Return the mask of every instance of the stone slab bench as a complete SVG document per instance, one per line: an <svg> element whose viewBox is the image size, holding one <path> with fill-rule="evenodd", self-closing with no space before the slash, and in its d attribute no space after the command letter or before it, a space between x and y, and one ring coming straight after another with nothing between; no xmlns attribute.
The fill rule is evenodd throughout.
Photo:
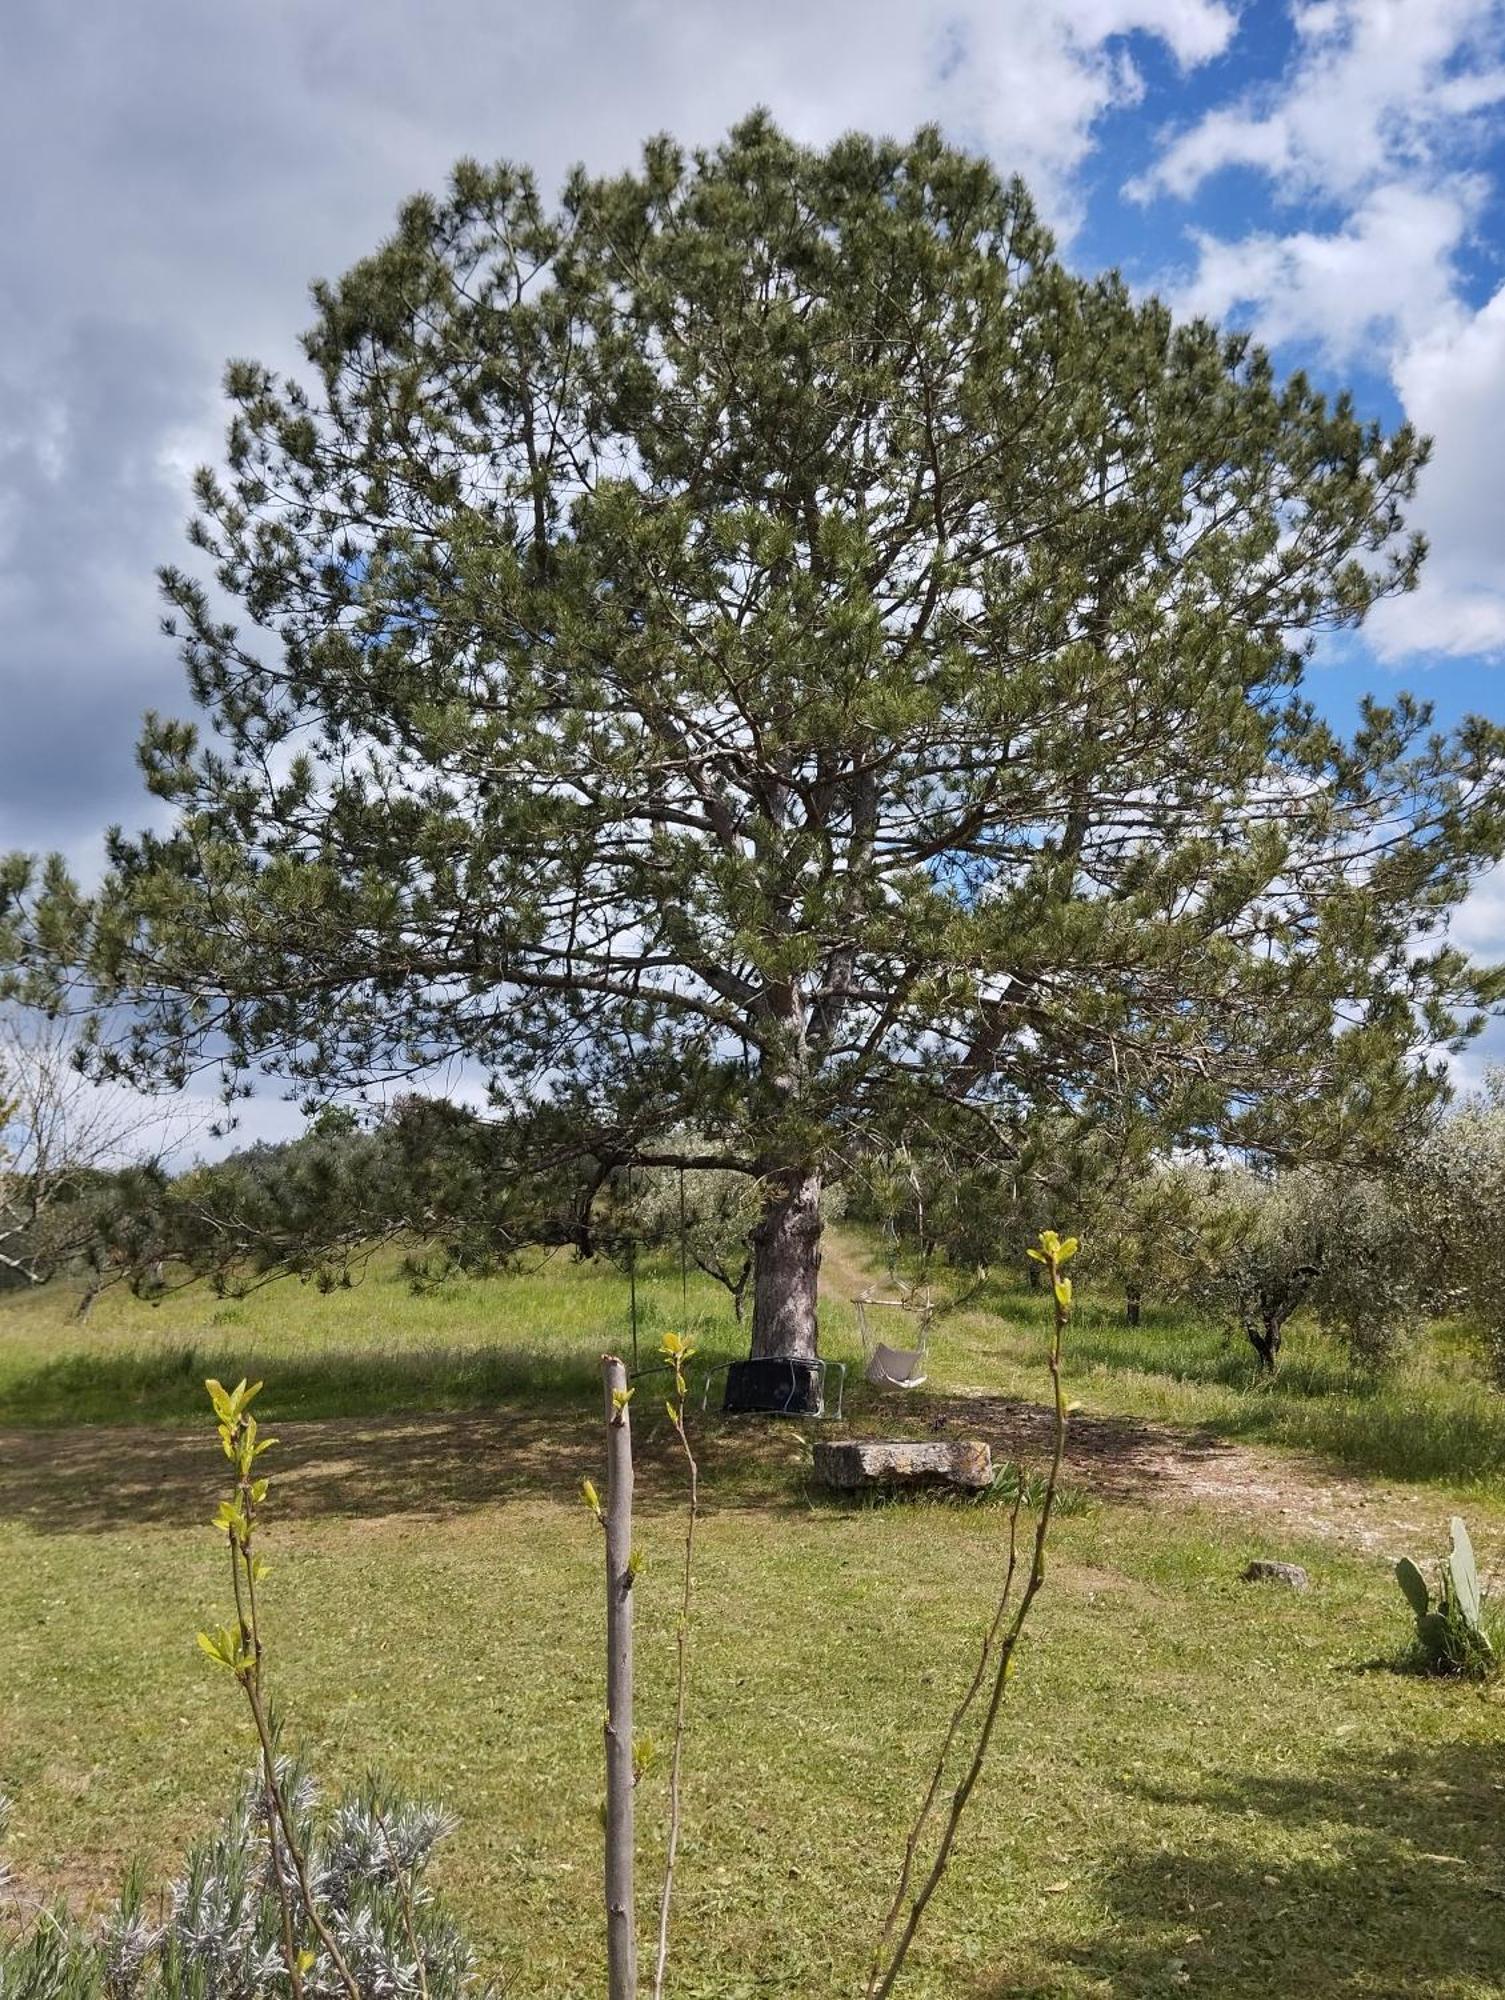
<svg viewBox="0 0 1505 2000"><path fill-rule="evenodd" d="M894 1439L850 1440L817 1443L814 1447L814 1475L821 1484L838 1491L857 1491L873 1488L948 1486L973 1492L985 1490L992 1484L993 1470L989 1444L978 1439L935 1442Z"/></svg>

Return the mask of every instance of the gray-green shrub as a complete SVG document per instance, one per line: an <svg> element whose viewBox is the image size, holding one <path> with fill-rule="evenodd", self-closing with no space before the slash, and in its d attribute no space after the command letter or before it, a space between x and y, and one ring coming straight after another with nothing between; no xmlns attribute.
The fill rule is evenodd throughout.
<svg viewBox="0 0 1505 2000"><path fill-rule="evenodd" d="M150 1911L136 1882L129 1884L102 1924L87 1926L54 1908L0 1941L0 2000L284 2000L293 1990L281 1945L281 1903L277 1891L265 1780L258 1769L247 1776L220 1828L192 1848L159 1911ZM432 1852L456 1822L439 1807L402 1797L375 1780L323 1809L307 1771L283 1761L279 1769L319 1904L364 2000L391 2000L426 1992L430 2000L483 2000L491 1990L478 1978L470 1945L426 1884ZM326 2000L345 1991L316 1935L300 1917L301 1983L305 2000ZM295 1908L297 1885L286 1882Z"/></svg>

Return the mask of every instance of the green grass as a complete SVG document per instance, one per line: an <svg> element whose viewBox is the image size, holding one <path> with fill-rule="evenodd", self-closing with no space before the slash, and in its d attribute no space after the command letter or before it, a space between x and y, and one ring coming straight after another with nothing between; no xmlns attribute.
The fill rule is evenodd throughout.
<svg viewBox="0 0 1505 2000"><path fill-rule="evenodd" d="M0 1299L0 1423L59 1424L120 1420L183 1422L199 1416L204 1376L275 1375L284 1415L310 1418L485 1406L502 1399L570 1399L595 1386L599 1354L610 1349L632 1354L627 1284L609 1265L579 1263L565 1253L530 1260L523 1270L492 1279L455 1276L417 1290L405 1274L400 1253L378 1254L351 1288L322 1293L314 1286L284 1280L238 1299L221 1299L199 1284L148 1305L119 1290L105 1293L82 1324L73 1315L77 1294L67 1285ZM659 1333L689 1321L712 1362L746 1349L723 1292L692 1270L682 1291L678 1270L663 1264L648 1270L639 1289L639 1345L645 1364L656 1356Z"/></svg>
<svg viewBox="0 0 1505 2000"><path fill-rule="evenodd" d="M17 1800L9 1851L24 1888L96 1900L137 1852L160 1883L186 1839L206 1827L253 1748L232 1687L196 1654L192 1631L224 1616L226 1587L206 1521L224 1468L202 1416L201 1374L264 1374L266 1413L281 1431L266 1551L271 1672L293 1730L332 1784L373 1764L462 1813L439 1882L514 1995L563 2000L599 1992L600 1546L576 1488L599 1464L594 1358L627 1342L625 1284L559 1258L542 1271L412 1295L390 1261L349 1294L277 1286L231 1307L189 1292L154 1310L107 1298L81 1330L57 1294L0 1302L0 1609L0 1786ZM974 1815L905 1981L915 2000L1204 1995L1502 2000L1505 1982L1505 1694L1396 1672L1410 1629L1386 1562L1247 1507L1157 1506L1151 1497L1069 1511ZM925 1765L989 1606L1003 1516L995 1506L816 1506L806 1499L806 1429L695 1419L706 1480L674 1993L685 1999L852 1995ZM1458 1481L1439 1445L1461 1413L1480 1563L1498 1571L1505 1538L1499 1419L1461 1349L1440 1335L1391 1388L1356 1383L1314 1336L1298 1333L1286 1379L1256 1394L1217 1335L1170 1317L1131 1334L1087 1307L1076 1334L1071 1391L1091 1412L1193 1423L1400 1479ZM640 1728L668 1732L680 1480L654 1397L640 1398ZM1039 1397L1040 1303L1012 1292L941 1326L932 1383ZM733 1353L739 1339L719 1295L692 1277L689 1304L712 1354ZM1314 1587L1301 1596L1236 1580L1252 1554L1305 1562ZM678 1274L665 1267L644 1284L644 1338L682 1320ZM655 1777L640 1796L645 1881L653 1882L663 1786ZM863 1422L904 1422L917 1406L859 1402ZM850 1314L831 1312L832 1345L853 1354ZM1436 1510L1444 1489L1414 1485L1416 1513Z"/></svg>
<svg viewBox="0 0 1505 2000"><path fill-rule="evenodd" d="M1234 1581L1245 1557L1269 1542L1220 1520L1105 1509L1067 1519L993 1767L914 1969L917 1996L1176 1992L1175 1960L1215 1994L1497 1995L1505 1948L1502 1707L1494 1696L1365 1667L1401 1641L1398 1599L1374 1564L1295 1544L1315 1579L1306 1597L1254 1590ZM992 1510L884 1509L843 1515L776 1500L748 1506L735 1489L704 1524L680 1933L683 1994L848 1994L925 1760L983 1618L999 1525ZM269 1617L275 1676L293 1725L329 1779L354 1779L369 1761L458 1805L465 1817L441 1876L490 1962L511 1971L518 1993L578 1996L594 1990L599 1728L597 1532L570 1494L562 1461L542 1494L424 1509L407 1493L284 1521L274 1535ZM19 1802L13 1854L29 1884L104 1880L143 1844L158 1875L254 1748L230 1687L195 1656L191 1630L223 1610L212 1546L199 1528L6 1528L4 1780ZM643 1529L644 1724L663 1734L668 1706L674 1524L655 1481ZM648 1878L661 1799L656 1785L643 1798Z"/></svg>

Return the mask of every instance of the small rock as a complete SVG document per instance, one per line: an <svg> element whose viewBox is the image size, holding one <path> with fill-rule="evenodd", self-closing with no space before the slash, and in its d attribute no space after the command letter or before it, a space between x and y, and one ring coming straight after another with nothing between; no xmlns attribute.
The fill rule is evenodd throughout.
<svg viewBox="0 0 1505 2000"><path fill-rule="evenodd" d="M1250 1562L1241 1575L1241 1580L1247 1582L1272 1582L1282 1584L1294 1590L1303 1591L1309 1587L1309 1575L1301 1565L1278 1561L1257 1559Z"/></svg>

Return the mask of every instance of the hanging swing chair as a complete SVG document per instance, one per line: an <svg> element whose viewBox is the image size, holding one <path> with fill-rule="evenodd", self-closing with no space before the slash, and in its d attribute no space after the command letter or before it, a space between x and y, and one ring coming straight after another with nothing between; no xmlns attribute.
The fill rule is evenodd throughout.
<svg viewBox="0 0 1505 2000"><path fill-rule="evenodd" d="M907 1298L878 1298L870 1288L853 1300L863 1349L865 1380L877 1388L917 1389L925 1383L932 1306L928 1296L917 1310ZM867 1310L872 1307L898 1310L919 1315L920 1341L916 1348L900 1348L891 1345L876 1336L870 1324Z"/></svg>

